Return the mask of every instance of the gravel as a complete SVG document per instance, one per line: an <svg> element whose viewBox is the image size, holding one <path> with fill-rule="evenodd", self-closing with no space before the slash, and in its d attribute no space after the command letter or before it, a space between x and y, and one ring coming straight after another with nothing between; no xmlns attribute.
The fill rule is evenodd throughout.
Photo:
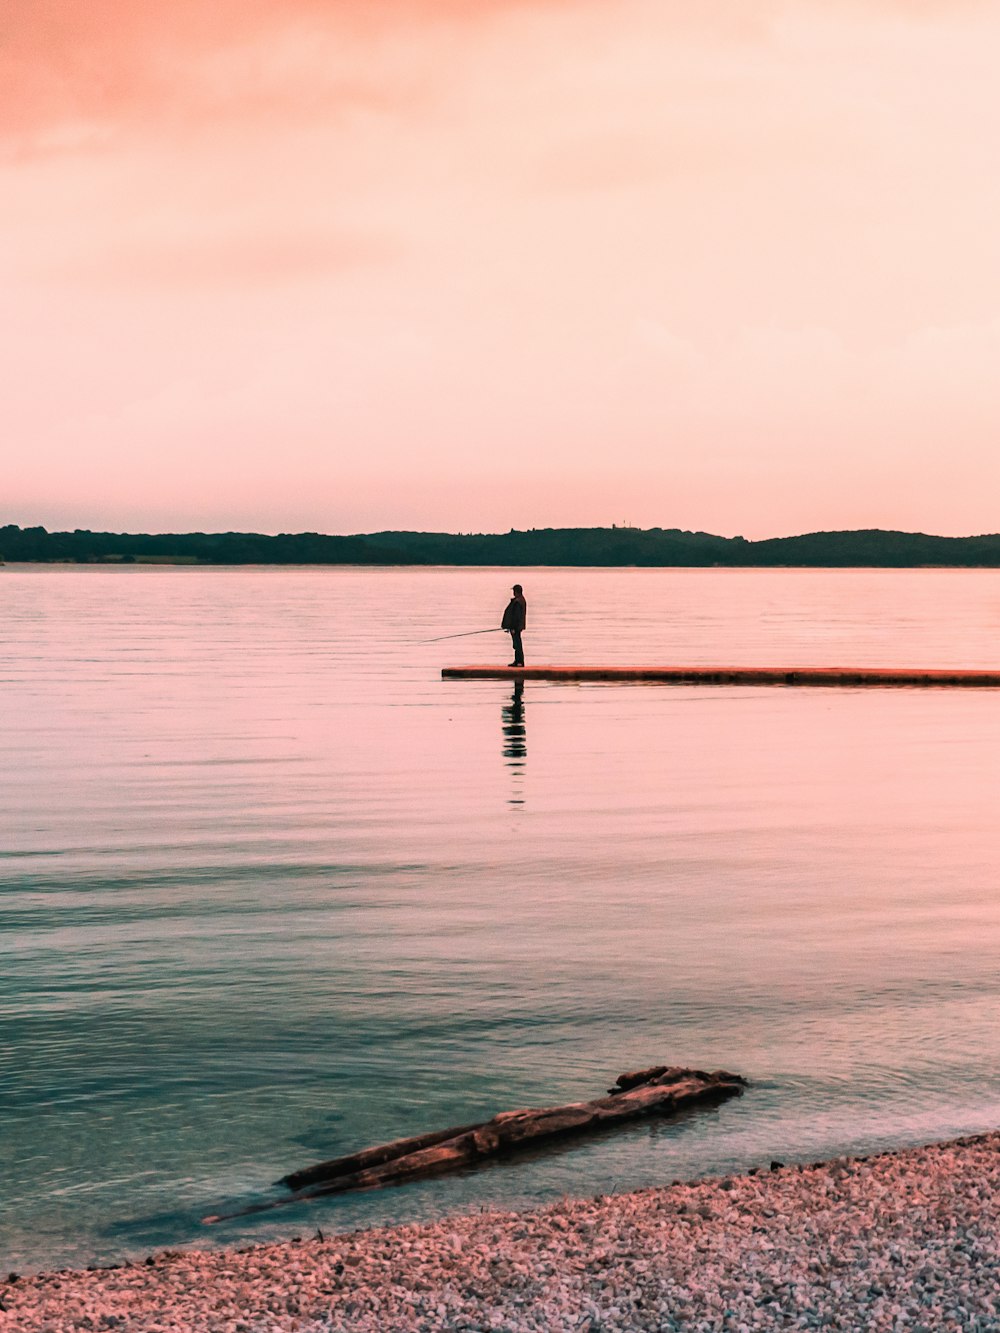
<svg viewBox="0 0 1000 1333"><path fill-rule="evenodd" d="M912 1333L995 1333L1000 1327L1000 1134L993 1133L924 1148L807 1166L767 1166L755 1173L592 1199L569 1200L529 1213L491 1213L299 1242L262 1245L239 1251L164 1253L115 1269L45 1274L0 1282L1 1333L56 1333L117 1329L132 1333L208 1330L217 1333L420 1330L598 1332L794 1329L897 1330Z"/></svg>

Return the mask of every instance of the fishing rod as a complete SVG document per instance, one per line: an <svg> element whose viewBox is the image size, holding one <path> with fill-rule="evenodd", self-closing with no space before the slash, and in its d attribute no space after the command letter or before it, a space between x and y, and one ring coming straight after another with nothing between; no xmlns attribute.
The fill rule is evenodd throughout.
<svg viewBox="0 0 1000 1333"><path fill-rule="evenodd" d="M501 632L499 627L491 627L490 629L440 636L415 642L420 643L427 643L434 642L461 637L468 637L495 632Z"/></svg>

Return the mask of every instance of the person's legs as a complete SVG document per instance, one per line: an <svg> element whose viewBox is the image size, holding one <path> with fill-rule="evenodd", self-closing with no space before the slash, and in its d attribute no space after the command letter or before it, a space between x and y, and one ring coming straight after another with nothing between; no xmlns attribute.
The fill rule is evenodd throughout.
<svg viewBox="0 0 1000 1333"><path fill-rule="evenodd" d="M514 659L513 666L524 666L524 659L521 635L520 631L512 631L512 642Z"/></svg>

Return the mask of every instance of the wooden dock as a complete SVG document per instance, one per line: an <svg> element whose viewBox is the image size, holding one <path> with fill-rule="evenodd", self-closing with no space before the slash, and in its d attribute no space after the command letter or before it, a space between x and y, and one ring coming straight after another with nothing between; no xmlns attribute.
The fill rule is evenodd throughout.
<svg viewBox="0 0 1000 1333"><path fill-rule="evenodd" d="M963 669L921 670L892 668L814 667L783 668L779 667L653 666L629 667L575 666L531 666L522 668L472 665L442 668L443 679L515 680L535 680L565 682L654 682L707 685L860 687L864 686L955 687L1000 688L1000 670L969 670Z"/></svg>

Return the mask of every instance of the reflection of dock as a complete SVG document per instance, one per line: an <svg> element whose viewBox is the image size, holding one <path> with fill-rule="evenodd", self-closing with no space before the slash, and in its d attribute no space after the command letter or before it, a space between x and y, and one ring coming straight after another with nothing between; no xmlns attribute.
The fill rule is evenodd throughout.
<svg viewBox="0 0 1000 1333"><path fill-rule="evenodd" d="M651 667L537 666L521 668L484 666L443 667L441 675L445 679L536 680L579 682L655 682L693 684L816 686L875 686L1000 687L1000 670L973 670L955 669L933 670L827 667L776 668L772 667Z"/></svg>

